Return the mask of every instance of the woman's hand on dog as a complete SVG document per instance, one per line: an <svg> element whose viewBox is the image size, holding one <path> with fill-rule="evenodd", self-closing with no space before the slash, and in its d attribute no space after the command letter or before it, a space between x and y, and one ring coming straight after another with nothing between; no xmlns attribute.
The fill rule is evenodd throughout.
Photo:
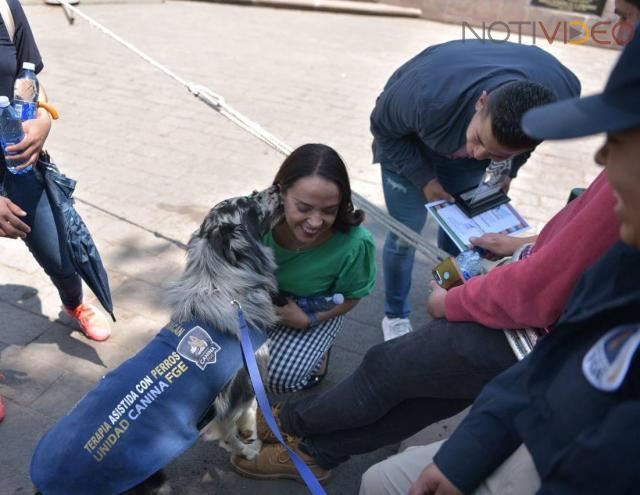
<svg viewBox="0 0 640 495"><path fill-rule="evenodd" d="M281 324L289 327L303 329L309 327L310 323L311 323L309 318L305 312L292 300L288 298L288 303L283 306L276 306L276 313L279 318Z"/></svg>

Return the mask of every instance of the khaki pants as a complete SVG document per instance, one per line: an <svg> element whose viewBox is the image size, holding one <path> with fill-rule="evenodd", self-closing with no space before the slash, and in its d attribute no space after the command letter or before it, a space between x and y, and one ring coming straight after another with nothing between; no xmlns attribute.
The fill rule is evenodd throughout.
<svg viewBox="0 0 640 495"><path fill-rule="evenodd" d="M360 495L407 495L412 484L417 479L424 468L433 462L433 458L444 441L440 441L426 446L411 447L371 467L363 474L360 490ZM540 488L540 481L532 459L525 445L521 446L479 486L473 495L532 495Z"/></svg>

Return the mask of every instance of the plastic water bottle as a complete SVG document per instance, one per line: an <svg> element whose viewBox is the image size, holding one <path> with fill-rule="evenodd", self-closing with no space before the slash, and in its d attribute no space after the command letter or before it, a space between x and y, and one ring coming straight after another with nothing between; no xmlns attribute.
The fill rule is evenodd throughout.
<svg viewBox="0 0 640 495"><path fill-rule="evenodd" d="M23 67L15 81L14 88L14 93L13 104L17 113L23 121L35 119L37 111L39 92L39 84L35 72L35 64L28 62L24 62Z"/></svg>
<svg viewBox="0 0 640 495"><path fill-rule="evenodd" d="M344 296L338 292L330 296L314 296L293 298L296 303L308 316L319 312L330 310L337 305L344 303Z"/></svg>
<svg viewBox="0 0 640 495"><path fill-rule="evenodd" d="M0 137L7 166L7 170L13 174L23 174L31 171L32 167L30 166L24 169L17 171L16 167L26 162L26 160L11 160L11 154L6 150L7 146L13 145L19 143L25 137L22 128L22 121L16 111L10 104L9 99L5 96L0 96Z"/></svg>
<svg viewBox="0 0 640 495"><path fill-rule="evenodd" d="M479 251L475 249L464 251L457 255L455 259L465 280L468 280L477 275L484 273L481 260L481 255Z"/></svg>

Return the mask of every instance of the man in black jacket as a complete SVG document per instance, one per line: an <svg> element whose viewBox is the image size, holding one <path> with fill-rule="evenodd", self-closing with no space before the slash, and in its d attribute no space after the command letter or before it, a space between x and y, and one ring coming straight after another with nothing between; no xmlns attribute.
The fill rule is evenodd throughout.
<svg viewBox="0 0 640 495"><path fill-rule="evenodd" d="M428 214L424 206L426 201L453 200L453 195L478 186L490 162L500 162L505 167L510 167L509 178L503 184L504 191L540 141L525 135L519 125L520 118L526 110L555 100L580 96L581 85L576 76L549 53L535 46L504 42L496 43L479 40L456 40L429 47L398 68L390 78L377 100L370 119L373 142L373 162L381 164L384 198L390 215L419 234L423 228ZM415 250L390 232L385 241L382 257L385 289L385 314L382 325L385 340L396 338L412 330L409 318L411 310L408 302ZM438 235L438 245L453 255L460 251L441 229Z"/></svg>
<svg viewBox="0 0 640 495"><path fill-rule="evenodd" d="M621 222L620 234L623 242L616 245L581 279L563 316L552 333L541 341L532 354L496 378L484 389L467 417L449 440L441 445L413 448L371 468L363 477L361 495L406 493L447 495L472 492L483 493L601 494L606 493L637 493L640 482L640 420L640 281L640 70L640 34L638 30L634 39L626 48L613 71L603 93L589 98L568 100L530 111L523 119L524 131L537 139L563 139L607 132L607 141L596 154L596 161L606 167L609 180L617 194L616 214Z"/></svg>

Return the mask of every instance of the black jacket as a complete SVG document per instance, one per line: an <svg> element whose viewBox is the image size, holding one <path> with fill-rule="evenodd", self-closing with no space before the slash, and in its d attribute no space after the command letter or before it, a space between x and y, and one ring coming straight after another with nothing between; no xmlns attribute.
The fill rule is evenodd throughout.
<svg viewBox="0 0 640 495"><path fill-rule="evenodd" d="M585 274L579 283L561 319L553 332L542 340L528 357L497 377L483 390L468 416L435 457L435 462L445 475L462 491L470 492L524 442L531 454L541 479L540 494L620 494L640 492L640 352L636 352L640 339L640 251L618 243Z"/></svg>
<svg viewBox="0 0 640 495"><path fill-rule="evenodd" d="M496 43L477 40L457 40L429 47L395 71L378 98L370 119L370 128L373 135L373 162L388 164L420 189L436 175L435 164L449 162L445 155L457 151L466 141L466 130L475 111L475 105L484 90L489 92L510 81L529 81L541 84L553 92L560 99L580 96L581 85L576 76L549 53L537 47L508 42ZM528 152L514 158L512 177L529 156Z"/></svg>

